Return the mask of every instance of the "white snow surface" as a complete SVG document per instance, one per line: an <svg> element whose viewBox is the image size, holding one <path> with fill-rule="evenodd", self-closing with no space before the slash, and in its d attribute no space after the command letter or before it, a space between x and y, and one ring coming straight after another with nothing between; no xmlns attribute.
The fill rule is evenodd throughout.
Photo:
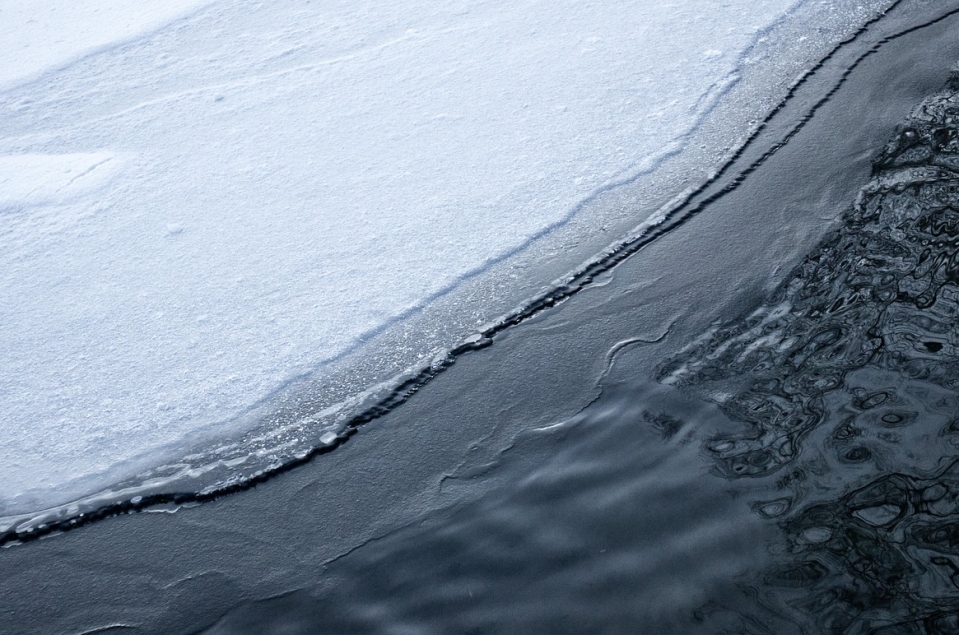
<svg viewBox="0 0 959 635"><path fill-rule="evenodd" d="M1 0L0 5L0 82L1 87L29 78L72 61L80 54L88 53L153 29L206 3L211 0L78 0L62 1L26 0Z"/></svg>
<svg viewBox="0 0 959 635"><path fill-rule="evenodd" d="M0 54L0 223L0 512L69 501L95 482L104 487L147 462L167 459L160 451L232 421L285 384L360 346L364 338L568 219L578 203L605 186L654 167L661 156L678 148L730 82L756 33L790 11L795 0L572 1L281 0L260 4L246 2L0 1Z"/></svg>

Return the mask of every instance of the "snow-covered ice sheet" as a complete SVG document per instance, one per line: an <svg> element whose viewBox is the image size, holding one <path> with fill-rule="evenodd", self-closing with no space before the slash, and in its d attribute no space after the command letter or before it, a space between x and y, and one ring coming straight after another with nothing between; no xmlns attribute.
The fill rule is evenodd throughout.
<svg viewBox="0 0 959 635"><path fill-rule="evenodd" d="M675 151L735 79L744 52L763 29L791 11L797 0L687 0L671 3L618 0L590 4L571 0L403 1L177 2L135 24L144 29L194 5L199 8L137 39L103 12L141 19L131 3L0 2L0 14L27 23L37 14L75 39L43 33L39 46L57 43L46 57L4 65L3 81L41 74L0 94L0 515L65 502L157 462L215 427L223 430L270 394L362 345L364 339L567 220L579 202L607 185L653 168L664 155ZM19 33L21 25L6 21L0 33ZM93 47L98 50L64 66L64 60ZM99 15L75 9L102 5Z"/></svg>
<svg viewBox="0 0 959 635"><path fill-rule="evenodd" d="M204 0L1 0L0 5L0 81L0 88L67 64L83 55L136 37L211 1Z"/></svg>

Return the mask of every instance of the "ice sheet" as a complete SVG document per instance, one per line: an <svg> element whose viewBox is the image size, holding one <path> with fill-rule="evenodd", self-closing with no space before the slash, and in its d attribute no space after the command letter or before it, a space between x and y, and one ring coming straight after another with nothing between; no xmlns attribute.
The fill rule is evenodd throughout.
<svg viewBox="0 0 959 635"><path fill-rule="evenodd" d="M219 0L145 36L109 47L0 93L0 414L0 513L59 503L168 457L163 453L218 426L222 429L280 387L361 346L366 338L567 220L580 201L613 182L652 169L665 154L682 149L685 138L735 80L747 49L768 25L792 11L794 0L700 0L664 4L617 0L593 4L568 0L429 3L424 0L244 3ZM113 20L77 13L76 3L46 2L42 13L52 26L85 34L57 53L8 72L0 80L26 76L117 37ZM34 13L33 3L0 3L24 24ZM30 46L58 39L26 31ZM114 3L129 15L133 3Z"/></svg>

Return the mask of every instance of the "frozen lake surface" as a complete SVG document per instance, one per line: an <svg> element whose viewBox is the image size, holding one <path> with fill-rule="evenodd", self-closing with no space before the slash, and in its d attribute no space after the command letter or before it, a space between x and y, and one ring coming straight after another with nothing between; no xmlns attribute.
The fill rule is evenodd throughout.
<svg viewBox="0 0 959 635"><path fill-rule="evenodd" d="M688 151L688 141L745 73L770 29L785 22L831 11L830 29L824 36L818 22L798 25L813 38L836 40L875 13L873 5L844 9L788 0L762 2L703 0L656 5L618 0L590 6L574 2L395 2L283 2L263 4L182 1L133 11L123 3L46 3L42 13L21 2L0 1L5 59L13 60L0 77L0 325L0 517L28 513L76 500L172 460L174 468L145 477L147 488L197 467L177 471L175 462L187 449L254 426L271 396L297 380L322 375L331 363L363 353L364 343L510 257L536 248L537 241L571 220L583 202L611 187L654 173L666 158ZM401 351L411 365L438 353L413 331ZM818 50L801 37L779 52L799 59ZM455 328L463 338L478 326L465 317ZM795 78L770 75L765 85L785 86ZM729 121L744 136L756 121Z"/></svg>
<svg viewBox="0 0 959 635"><path fill-rule="evenodd" d="M492 336L493 345L463 354L406 402L369 422L338 449L232 495L191 506L189 494L164 506L145 492L178 490L142 482L144 513L122 513L138 506L64 506L66 519L45 528L34 514L3 534L0 628L4 633L85 632L188 633L339 632L461 632L598 633L607 632L716 633L866 632L884 634L955 632L959 472L956 467L959 348L955 317L959 312L959 73L959 1L905 0L823 61L735 160L619 259L603 259L579 292ZM595 221L594 209L583 208L545 239ZM482 272L480 279L544 250L541 242ZM16 157L22 171L47 169L35 150ZM68 168L95 151L77 148L60 158ZM469 281L424 306L424 313L459 295ZM618 199L647 211L633 189ZM355 352L375 362L373 339ZM659 179L671 160L637 182ZM702 124L724 112L720 102Z"/></svg>

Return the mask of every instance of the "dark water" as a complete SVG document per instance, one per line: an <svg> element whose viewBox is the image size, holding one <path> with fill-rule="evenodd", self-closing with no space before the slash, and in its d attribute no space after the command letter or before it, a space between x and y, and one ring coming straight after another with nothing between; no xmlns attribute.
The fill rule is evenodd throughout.
<svg viewBox="0 0 959 635"><path fill-rule="evenodd" d="M715 332L664 368L661 377L711 400L746 426L742 432L709 441L705 450L723 477L765 480L780 502L756 511L777 519L788 557L768 575L770 597L816 627L847 632L954 632L959 625L959 568L956 563L959 511L959 348L959 142L959 97L955 86L922 104L877 159L876 176L844 219L844 226L821 243L765 305L744 321Z"/></svg>
<svg viewBox="0 0 959 635"><path fill-rule="evenodd" d="M959 628L959 371L959 82L953 82L948 89L922 103L877 158L874 177L843 218L843 226L826 237L759 308L743 319L714 330L659 369L658 379L715 404L730 418L743 424L740 431L713 436L702 447L716 474L726 480L749 481L748 489L769 498L753 505L756 514L774 523L781 535L769 548L777 555L758 583L765 601L812 632L945 633Z"/></svg>
<svg viewBox="0 0 959 635"><path fill-rule="evenodd" d="M422 518L331 563L316 586L237 608L207 632L482 633L959 633L959 79L921 103L875 159L873 176L833 230L767 295L736 319L715 325L653 369L616 363L617 355L644 341L626 341L612 352L601 395L574 418L524 433L491 464L450 476L448 486L478 478L497 484L490 492L457 508Z"/></svg>

